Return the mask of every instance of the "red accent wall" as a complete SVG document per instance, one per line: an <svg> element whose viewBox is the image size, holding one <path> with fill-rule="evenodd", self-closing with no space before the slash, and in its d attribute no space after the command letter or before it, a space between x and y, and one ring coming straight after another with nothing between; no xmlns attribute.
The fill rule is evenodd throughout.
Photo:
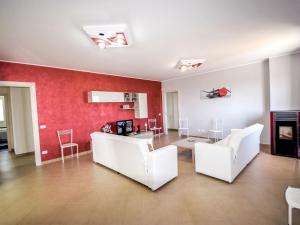
<svg viewBox="0 0 300 225"><path fill-rule="evenodd" d="M46 67L20 64L14 63L0 62L0 81L11 81L34 82L36 83L38 115L39 124L45 124L48 128L40 130L40 136L41 150L48 150L48 155L42 155L42 161L48 160L60 157L60 153L56 131L60 129L74 128L74 142L79 143L79 151L85 151L90 149L90 134L95 131L99 131L102 126L108 122L114 122L117 120L130 119L134 119L134 110L120 110L121 103L100 103L92 104L87 102L87 93L92 90L105 91L136 92L147 93L148 97L148 116L152 118L157 118L158 124L162 126L162 117L158 115L162 112L162 104L161 83L159 82L105 75ZM134 120L134 125L141 124L143 129L143 124L148 120Z"/></svg>

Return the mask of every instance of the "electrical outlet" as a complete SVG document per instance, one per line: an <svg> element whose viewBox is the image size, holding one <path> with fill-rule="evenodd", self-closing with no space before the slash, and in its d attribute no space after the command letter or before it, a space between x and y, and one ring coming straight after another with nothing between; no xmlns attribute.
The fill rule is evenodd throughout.
<svg viewBox="0 0 300 225"><path fill-rule="evenodd" d="M45 124L41 124L40 127L40 129L46 129L46 125Z"/></svg>
<svg viewBox="0 0 300 225"><path fill-rule="evenodd" d="M48 154L48 150L43 150L42 153L43 155Z"/></svg>

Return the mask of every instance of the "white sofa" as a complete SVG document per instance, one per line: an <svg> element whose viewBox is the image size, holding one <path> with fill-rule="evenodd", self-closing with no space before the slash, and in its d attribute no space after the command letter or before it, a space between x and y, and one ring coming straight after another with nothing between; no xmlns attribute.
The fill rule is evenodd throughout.
<svg viewBox="0 0 300 225"><path fill-rule="evenodd" d="M93 154L93 161L103 165L122 174L147 186L154 191L174 178L178 176L177 153L177 147L172 145L167 146L153 151L149 151L149 145L151 149L151 140L117 135L98 132L93 132L91 136L92 141L91 145Z"/></svg>
<svg viewBox="0 0 300 225"><path fill-rule="evenodd" d="M230 134L224 139L220 141L213 144L203 143L200 142L195 144L195 168L196 172L220 179L231 183L255 156L259 153L260 147L260 136L264 126L260 124L255 124L243 129L233 129Z"/></svg>

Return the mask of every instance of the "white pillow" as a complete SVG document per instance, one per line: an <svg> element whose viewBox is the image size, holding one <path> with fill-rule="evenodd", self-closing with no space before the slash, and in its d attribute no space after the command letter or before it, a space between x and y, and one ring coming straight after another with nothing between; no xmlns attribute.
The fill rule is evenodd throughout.
<svg viewBox="0 0 300 225"><path fill-rule="evenodd" d="M229 135L225 138L224 139L219 141L213 144L224 146L228 146L229 143L232 135L231 134Z"/></svg>
<svg viewBox="0 0 300 225"><path fill-rule="evenodd" d="M227 146L232 148L234 153L235 158L236 157L239 147L239 146L244 135L243 134L243 130L239 131L237 131L232 134L231 135L230 140L229 138L228 144Z"/></svg>

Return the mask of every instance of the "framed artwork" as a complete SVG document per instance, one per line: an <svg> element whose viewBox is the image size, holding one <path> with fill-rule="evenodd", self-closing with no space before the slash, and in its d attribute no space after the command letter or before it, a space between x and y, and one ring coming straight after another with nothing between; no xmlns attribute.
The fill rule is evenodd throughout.
<svg viewBox="0 0 300 225"><path fill-rule="evenodd" d="M219 98L230 97L231 95L231 88L222 86L224 87L201 90L200 98L203 99L212 99Z"/></svg>

